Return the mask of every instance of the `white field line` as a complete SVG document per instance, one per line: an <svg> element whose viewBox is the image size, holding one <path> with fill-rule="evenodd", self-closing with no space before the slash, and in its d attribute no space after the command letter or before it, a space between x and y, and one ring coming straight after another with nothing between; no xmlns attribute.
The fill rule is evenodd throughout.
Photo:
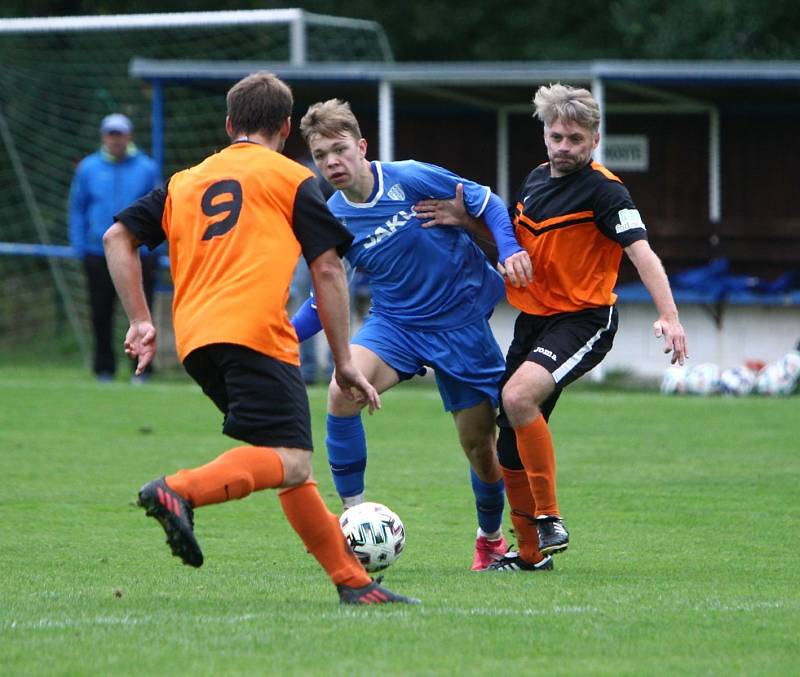
<svg viewBox="0 0 800 677"><path fill-rule="evenodd" d="M373 610L383 617L409 619L420 616L505 617L532 617L537 616L597 614L614 614L601 608L588 606L559 606L538 609L466 608L432 607L409 607L401 606ZM164 623L168 616L152 616L114 615L85 618L46 618L30 621L7 620L0 623L0 631L6 632L15 631L66 629L79 627L124 626L149 625ZM689 610L701 613L714 612L734 613L749 612L785 608L781 601L740 604L726 604L710 601L704 605L693 605ZM274 613L266 613L223 616L192 616L183 620L198 624L238 624L250 622L274 622ZM375 618L372 614L366 614L362 608L350 607L337 608L333 611L314 614L315 619L340 620L344 617L351 618L363 618L373 622Z"/></svg>

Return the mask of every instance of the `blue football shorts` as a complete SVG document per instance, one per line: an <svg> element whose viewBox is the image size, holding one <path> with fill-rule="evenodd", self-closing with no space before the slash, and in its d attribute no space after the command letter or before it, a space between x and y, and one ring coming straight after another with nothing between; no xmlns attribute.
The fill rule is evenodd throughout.
<svg viewBox="0 0 800 677"><path fill-rule="evenodd" d="M404 328L380 316L370 315L351 342L371 350L396 371L402 380L408 380L428 367L433 369L445 411L452 412L467 409L488 400L496 407L499 399L499 383L505 369L503 356L486 318L457 329L430 331Z"/></svg>

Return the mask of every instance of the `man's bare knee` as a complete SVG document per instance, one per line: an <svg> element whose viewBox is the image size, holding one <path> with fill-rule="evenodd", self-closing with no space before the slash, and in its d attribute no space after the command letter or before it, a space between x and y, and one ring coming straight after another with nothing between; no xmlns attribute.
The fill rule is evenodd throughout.
<svg viewBox="0 0 800 677"><path fill-rule="evenodd" d="M280 448L275 451L280 455L283 462L284 470L284 480L281 486L286 487L296 486L302 484L312 478L312 452L309 450L286 448Z"/></svg>
<svg viewBox="0 0 800 677"><path fill-rule="evenodd" d="M505 411L512 423L532 416L537 408L533 395L520 385L509 383L503 388L502 395L503 406Z"/></svg>
<svg viewBox="0 0 800 677"><path fill-rule="evenodd" d="M328 412L336 416L354 416L359 413L364 406L348 399L336 382L333 379L329 385L328 394Z"/></svg>

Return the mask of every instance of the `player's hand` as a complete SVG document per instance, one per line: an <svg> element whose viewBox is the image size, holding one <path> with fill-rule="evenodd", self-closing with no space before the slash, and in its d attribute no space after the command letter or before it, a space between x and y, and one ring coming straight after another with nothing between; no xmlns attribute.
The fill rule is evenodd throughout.
<svg viewBox="0 0 800 677"><path fill-rule="evenodd" d="M125 337L124 346L126 354L130 357L138 360L135 375L141 375L154 358L157 349L156 330L153 324L148 321L132 321Z"/></svg>
<svg viewBox="0 0 800 677"><path fill-rule="evenodd" d="M422 227L443 226L451 225L462 226L466 223L468 217L463 199L463 184L459 183L456 186L456 192L454 197L450 199L432 199L422 200L415 204L413 209L421 223Z"/></svg>
<svg viewBox="0 0 800 677"><path fill-rule="evenodd" d="M672 353L671 358L671 364L676 364L683 365L685 361L689 356L687 343L685 333L683 327L677 319L671 320L660 318L654 322L654 331L656 338L664 338L664 353Z"/></svg>
<svg viewBox="0 0 800 677"><path fill-rule="evenodd" d="M381 408L380 396L377 391L351 361L337 366L334 372L334 379L346 398L362 406L367 405L369 414Z"/></svg>
<svg viewBox="0 0 800 677"><path fill-rule="evenodd" d="M524 250L518 252L507 258L503 264L498 263L497 267L499 272L510 281L514 287L525 287L528 283L533 281L533 266L528 253Z"/></svg>

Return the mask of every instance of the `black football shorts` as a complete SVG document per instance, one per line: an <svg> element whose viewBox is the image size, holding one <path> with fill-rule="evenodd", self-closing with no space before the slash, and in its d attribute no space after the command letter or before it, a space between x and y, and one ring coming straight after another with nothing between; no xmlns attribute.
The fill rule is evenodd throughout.
<svg viewBox="0 0 800 677"><path fill-rule="evenodd" d="M612 347L618 324L618 313L614 305L546 316L537 316L520 313L515 323L513 339L506 356L506 371L502 381L503 385L524 361L532 361L547 369L553 376L557 389L562 389L599 364Z"/></svg>
<svg viewBox="0 0 800 677"><path fill-rule="evenodd" d="M212 344L192 351L184 360L186 370L224 415L222 432L230 437L258 446L312 449L309 403L299 367L280 361L244 346L233 344Z"/></svg>
<svg viewBox="0 0 800 677"><path fill-rule="evenodd" d="M506 370L501 383L501 389L523 362L531 361L542 366L552 374L555 381L555 390L540 407L544 418L548 420L564 388L599 364L612 347L618 324L618 314L615 306L607 306L580 311L546 316L537 316L520 313L515 323L514 336L506 357ZM499 428L497 443L498 454L501 465L510 469L523 469L516 446L515 434L505 414L501 402L497 423Z"/></svg>

